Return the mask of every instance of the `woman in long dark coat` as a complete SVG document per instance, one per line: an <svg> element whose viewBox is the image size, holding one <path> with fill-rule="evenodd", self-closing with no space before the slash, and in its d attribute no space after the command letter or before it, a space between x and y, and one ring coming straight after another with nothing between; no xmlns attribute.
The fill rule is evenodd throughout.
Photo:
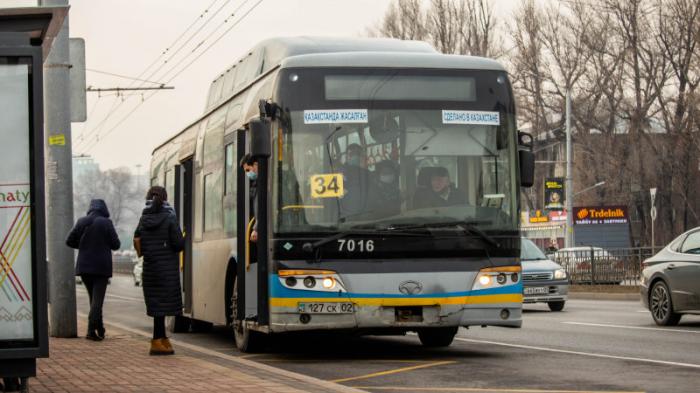
<svg viewBox="0 0 700 393"><path fill-rule="evenodd" d="M182 311L182 303L179 268L179 252L183 250L184 240L174 211L167 201L167 194L165 188L158 186L152 186L147 193L147 201L134 236L134 244L138 253L144 257L142 282L145 301L148 315L154 318L154 328L150 351L150 355L166 355L175 353L165 333L165 317L180 315Z"/></svg>

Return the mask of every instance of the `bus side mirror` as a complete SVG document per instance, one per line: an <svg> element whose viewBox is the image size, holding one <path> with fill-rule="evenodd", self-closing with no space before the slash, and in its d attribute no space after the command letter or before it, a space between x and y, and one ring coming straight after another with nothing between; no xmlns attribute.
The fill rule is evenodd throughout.
<svg viewBox="0 0 700 393"><path fill-rule="evenodd" d="M535 156L532 150L533 148L533 139L530 134L518 131L518 138L519 147L518 151L519 155L520 179L521 187L525 187L527 188L531 187L534 183Z"/></svg>
<svg viewBox="0 0 700 393"><path fill-rule="evenodd" d="M251 120L249 124L249 129L251 140L251 155L255 157L267 158L271 156L271 129L270 122L264 118Z"/></svg>

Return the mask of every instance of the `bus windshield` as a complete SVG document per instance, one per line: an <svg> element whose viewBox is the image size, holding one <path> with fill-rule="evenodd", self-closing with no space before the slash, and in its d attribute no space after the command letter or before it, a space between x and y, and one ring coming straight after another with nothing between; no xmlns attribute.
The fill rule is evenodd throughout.
<svg viewBox="0 0 700 393"><path fill-rule="evenodd" d="M461 222L487 230L512 230L517 228L515 172L514 158L516 154L514 116L509 89L504 74L490 71L446 75L438 71L425 72L371 71L339 74L328 71L292 70L282 77L284 88L280 88L280 106L284 109L276 139L273 192L276 205L275 228L276 233L333 232L356 228L383 229Z"/></svg>

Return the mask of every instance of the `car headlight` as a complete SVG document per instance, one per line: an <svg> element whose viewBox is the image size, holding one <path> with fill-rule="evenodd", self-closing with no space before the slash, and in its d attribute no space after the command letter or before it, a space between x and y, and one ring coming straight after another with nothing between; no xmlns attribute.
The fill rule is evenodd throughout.
<svg viewBox="0 0 700 393"><path fill-rule="evenodd" d="M559 269L554 272L554 279L559 280L565 279L567 278L567 274L565 270L563 269Z"/></svg>

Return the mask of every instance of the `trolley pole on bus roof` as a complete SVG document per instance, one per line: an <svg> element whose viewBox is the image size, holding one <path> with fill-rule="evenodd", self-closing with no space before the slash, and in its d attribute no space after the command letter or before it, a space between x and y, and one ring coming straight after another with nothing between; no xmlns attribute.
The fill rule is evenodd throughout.
<svg viewBox="0 0 700 393"><path fill-rule="evenodd" d="M53 48L44 65L45 148L46 154L46 230L48 269L49 306L49 332L52 337L77 337L77 326L74 259L74 251L65 245L65 239L73 224L73 196L71 118L69 94L70 85L69 25L67 16L63 25L53 44ZM40 6L68 6L69 0L41 0Z"/></svg>
<svg viewBox="0 0 700 393"><path fill-rule="evenodd" d="M566 94L566 181L565 189L566 197L566 208L567 212L566 219L565 247L570 247L574 246L573 235L573 197L572 164L572 160L573 156L572 152L571 129L571 102L570 89L567 87Z"/></svg>

